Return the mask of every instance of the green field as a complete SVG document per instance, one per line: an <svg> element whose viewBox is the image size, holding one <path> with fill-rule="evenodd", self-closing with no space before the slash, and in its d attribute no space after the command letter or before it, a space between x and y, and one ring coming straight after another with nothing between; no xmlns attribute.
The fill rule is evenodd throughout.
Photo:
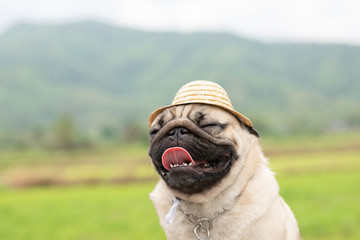
<svg viewBox="0 0 360 240"><path fill-rule="evenodd" d="M87 186L66 188L62 187L42 188L8 191L2 191L0 195L0 239L7 239L11 240L30 239L38 240L43 239L85 240L100 239L143 239L146 235L146 239L165 239L164 234L159 226L156 214L149 200L148 196L153 184L145 184L143 185L111 186L101 186L91 187Z"/></svg>
<svg viewBox="0 0 360 240"><path fill-rule="evenodd" d="M42 152L26 152L28 157L20 158L26 153L2 153L0 174L2 186L0 190L0 240L33 239L37 240L58 239L64 240L141 239L167 239L159 225L157 216L148 196L157 181L154 172L145 155L145 146L126 150L100 151L90 153L77 153L54 155ZM340 141L341 137L324 140L318 139L314 142L297 139L286 143L286 151L278 152L285 149L280 146L285 146L280 140L264 140L265 152L273 152L270 156L271 167L276 173L281 189L281 194L294 212L299 223L303 239L360 239L360 149L355 146L359 139L357 136ZM72 185L58 186L16 188L7 182L11 174L22 169L23 173L27 170L34 171L34 166L43 167L39 174L49 170L54 176L57 168L62 176L71 179L102 179L93 185L82 181ZM121 174L126 173L128 178L134 173L132 180L140 180L144 182L128 183L105 181L116 177L116 168ZM99 157L103 164L94 161ZM93 170L97 165L100 173ZM37 159L31 161L25 159ZM73 161L71 165L68 161Z"/></svg>

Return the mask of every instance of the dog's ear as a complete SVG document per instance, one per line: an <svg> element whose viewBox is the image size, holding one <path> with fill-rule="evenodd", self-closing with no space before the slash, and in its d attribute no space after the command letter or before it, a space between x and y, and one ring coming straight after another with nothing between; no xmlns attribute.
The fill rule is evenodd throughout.
<svg viewBox="0 0 360 240"><path fill-rule="evenodd" d="M251 127L247 127L247 128L251 135L252 134L256 136L256 137L260 138L260 136L258 132L253 128Z"/></svg>
<svg viewBox="0 0 360 240"><path fill-rule="evenodd" d="M260 136L258 132L253 128L246 125L239 119L237 120L239 121L242 128L247 129L250 134L254 135L258 138L260 138Z"/></svg>

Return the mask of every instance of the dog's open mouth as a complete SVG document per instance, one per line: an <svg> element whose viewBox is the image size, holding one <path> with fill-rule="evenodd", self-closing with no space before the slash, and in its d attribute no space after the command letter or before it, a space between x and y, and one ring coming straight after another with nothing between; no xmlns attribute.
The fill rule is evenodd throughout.
<svg viewBox="0 0 360 240"><path fill-rule="evenodd" d="M168 149L163 153L162 158L162 164L164 168L168 171L177 170L194 170L198 172L208 172L217 171L222 169L227 166L220 160L222 159L209 161L203 160L194 160L188 151L183 148L179 147L173 147ZM223 156L225 157L230 157L230 153Z"/></svg>

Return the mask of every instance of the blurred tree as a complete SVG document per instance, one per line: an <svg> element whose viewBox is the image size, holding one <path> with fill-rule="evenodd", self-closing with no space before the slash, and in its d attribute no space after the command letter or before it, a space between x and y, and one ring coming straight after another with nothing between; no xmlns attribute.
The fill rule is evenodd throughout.
<svg viewBox="0 0 360 240"><path fill-rule="evenodd" d="M38 126L31 128L29 134L28 138L29 140L29 144L27 145L38 146L43 146L45 142L46 134L45 130L42 128Z"/></svg>
<svg viewBox="0 0 360 240"><path fill-rule="evenodd" d="M136 122L129 120L131 121L128 121L124 124L125 126L122 136L123 136L122 139L126 142L148 142L148 136L147 132L142 124Z"/></svg>
<svg viewBox="0 0 360 240"><path fill-rule="evenodd" d="M71 149L71 148L75 147L74 134L74 128L73 119L71 115L67 113L63 113L57 119L54 127L55 147L58 148L66 150Z"/></svg>
<svg viewBox="0 0 360 240"><path fill-rule="evenodd" d="M104 140L109 141L115 141L119 140L120 134L120 132L119 127L118 127L107 125L108 126L104 126L101 130L101 136Z"/></svg>

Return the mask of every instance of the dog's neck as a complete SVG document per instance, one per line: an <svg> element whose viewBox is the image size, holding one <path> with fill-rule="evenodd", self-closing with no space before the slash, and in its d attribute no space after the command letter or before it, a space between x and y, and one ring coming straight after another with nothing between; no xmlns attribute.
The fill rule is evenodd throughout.
<svg viewBox="0 0 360 240"><path fill-rule="evenodd" d="M236 204L241 194L238 190L239 194L235 198L230 200L224 201L224 195L218 197L212 201L203 203L194 203L185 201L177 197L174 197L173 204L165 218L167 224L172 224L175 219L177 210L182 213L183 217L193 226L193 231L195 235L198 239L207 239L210 237L212 225L213 221L222 215L230 211ZM227 192L231 194L225 194L228 198L236 191L230 191L230 188ZM221 206L223 204L222 208L216 212L217 206Z"/></svg>
<svg viewBox="0 0 360 240"><path fill-rule="evenodd" d="M184 213L191 214L196 217L199 218L205 217L210 218L214 217L218 213L224 210L231 209L237 201L241 194L241 190L237 189L233 186L232 186L218 195L210 201L202 202L192 202L185 199L179 198L181 202L179 207L181 208Z"/></svg>

